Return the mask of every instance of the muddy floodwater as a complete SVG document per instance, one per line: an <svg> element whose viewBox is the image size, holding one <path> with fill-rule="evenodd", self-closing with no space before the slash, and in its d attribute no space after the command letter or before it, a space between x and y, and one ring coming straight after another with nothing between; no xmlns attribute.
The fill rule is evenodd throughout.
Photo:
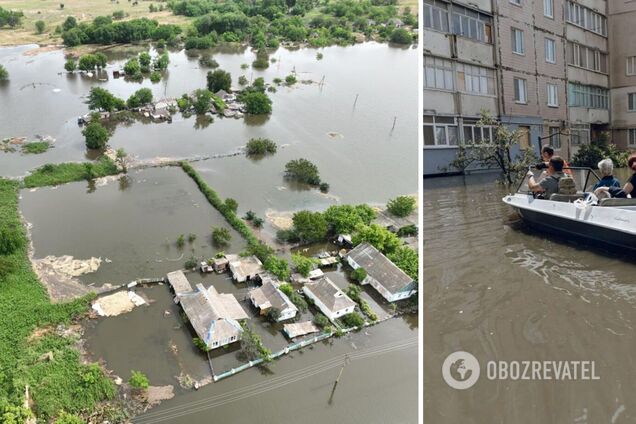
<svg viewBox="0 0 636 424"><path fill-rule="evenodd" d="M417 192L417 51L372 42L354 46L291 50L279 49L269 56L275 59L265 71L240 68L256 59L251 49L221 48L208 52L233 77L233 87L242 74L249 80L262 76L268 84L295 71L299 82L292 87L280 86L270 96L273 102L272 115L239 119L213 117L213 122L175 114L172 123L135 122L116 126L108 145L125 150L133 160L206 157L234 153L252 137L269 137L279 145L276 155L256 160L240 155L192 162L207 182L224 198L231 197L239 202L239 216L251 209L261 216L304 209L321 210L336 203L364 203L384 205L389 198ZM106 367L126 380L134 368L147 374L152 385L174 385L177 396L135 420L141 422L207 423L213 422L410 423L417 422L417 315L403 315L360 332L316 344L274 362L266 370L252 369L197 390L180 387L179 376L200 380L210 376L208 358L197 350L166 285L134 289L150 303L115 317L94 319L86 323L86 345L95 360L104 359ZM181 267L188 256L211 257L220 249L211 244L211 227L228 225L180 168L167 167L130 171L126 179L93 185L82 182L21 192L20 209L31 228L35 258L70 255L78 259L103 258L98 271L77 277L85 285L122 284L137 278L158 277ZM0 153L0 176L20 177L42 164L94 160L96 155L87 153L77 118L89 111L85 102L91 87L102 86L123 99L142 87L150 87L155 99L177 97L205 86L207 68L200 68L198 56L171 50L169 68L161 82L154 84L147 79L140 83L113 78L112 72L144 48L138 46L105 50L110 59L107 71L93 76L67 75L63 70L65 59L61 50L31 56L23 54L36 46L0 48L0 60L12 78L0 86L0 138L50 136L56 141L44 154ZM286 161L303 157L313 161L330 187L329 194L284 180L283 172ZM203 275L188 274L191 284L214 285L220 292L233 294L243 301L247 287L232 283L226 275ZM278 350L287 343L280 331L258 328L265 343ZM222 249L227 252L240 252L246 244L233 229L231 245ZM362 294L373 309L387 307L377 295L366 291ZM178 234L196 234L196 240L180 249L175 245ZM344 273L335 268L329 276L343 289L348 283ZM331 392L347 353L350 357L336 391ZM263 231L271 235L277 229L267 222Z"/></svg>
<svg viewBox="0 0 636 424"><path fill-rule="evenodd" d="M424 410L427 423L628 423L636 421L636 375L633 352L636 347L636 262L631 258L561 238L549 237L525 227L514 212L500 201L510 191L495 183L496 176L488 175L424 179L424 267L427 284L424 294L425 377ZM594 360L599 381L499 381L486 378L485 362L490 361L547 360ZM466 390L454 390L443 381L441 369L444 359L455 350L471 352L482 364L481 376L475 386ZM623 182L630 174L623 169L616 174Z"/></svg>

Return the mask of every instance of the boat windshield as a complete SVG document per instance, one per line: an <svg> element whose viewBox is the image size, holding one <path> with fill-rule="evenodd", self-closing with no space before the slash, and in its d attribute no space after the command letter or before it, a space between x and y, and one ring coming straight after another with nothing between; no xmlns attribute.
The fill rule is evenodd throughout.
<svg viewBox="0 0 636 424"><path fill-rule="evenodd" d="M564 171L568 173L574 180L578 192L591 192L593 187L600 179L592 169L588 167L565 167ZM528 185L528 178L524 176L517 189L517 193L531 194ZM533 172L536 180L539 181L542 177L543 170L539 170L530 165L529 170Z"/></svg>

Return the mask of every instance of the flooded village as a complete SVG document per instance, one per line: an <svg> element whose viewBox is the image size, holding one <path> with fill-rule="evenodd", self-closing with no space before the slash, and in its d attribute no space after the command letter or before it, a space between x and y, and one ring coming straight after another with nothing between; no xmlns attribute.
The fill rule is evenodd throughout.
<svg viewBox="0 0 636 424"><path fill-rule="evenodd" d="M210 416L228 422L288 422L302 416L302 422L417 422L418 291L417 268L418 236L417 204L412 200L417 191L417 49L374 41L348 46L270 48L268 68L252 68L257 50L231 43L200 51L143 44L100 48L108 64L90 73L64 70L69 54L62 48L41 49L34 44L0 48L0 63L9 71L10 81L0 84L0 146L0 176L18 185L17 215L26 227L26 248L34 272L47 293L36 295L39 302L66 310L87 301L85 313L50 325L32 324L40 332L21 342L39 357L16 358L16 363L32 362L39 370L27 376L26 406L54 422L68 412L90 422L210 422ZM52 399L52 388L40 376L59 382L54 366L63 355L78 355L80 380L87 381L85 368L97 363L112 386L83 383L93 397L111 400L89 413L88 402L62 414L63 400L39 410L39 402ZM87 107L95 86L126 100L146 87L152 94L152 103L96 114ZM206 87L206 75L215 70L200 63L208 55L233 78L229 90L217 90L204 114L195 111L196 91ZM166 53L170 60L159 82L119 75L129 61L147 50L154 60ZM61 183L41 183L50 165L91 163L95 178ZM252 114L240 95L260 78L271 101L272 113ZM320 185L290 178L289 163L302 158L312 162L320 173ZM85 131L96 119L110 132L106 149L86 149ZM246 145L255 138L275 141L275 154L249 155ZM22 145L45 140L48 149L35 155ZM407 213L390 212L398 200L406 202ZM69 346L59 349L52 338L61 337ZM8 398L13 402L24 400L22 393Z"/></svg>

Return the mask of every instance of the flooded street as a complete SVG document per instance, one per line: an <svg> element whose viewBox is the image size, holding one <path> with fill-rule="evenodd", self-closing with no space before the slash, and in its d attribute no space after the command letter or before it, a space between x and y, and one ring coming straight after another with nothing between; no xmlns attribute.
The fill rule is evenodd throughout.
<svg viewBox="0 0 636 424"><path fill-rule="evenodd" d="M425 420L435 423L538 423L542 422L575 423L627 423L636 421L636 375L632 352L636 344L636 264L633 259L560 238L548 237L525 227L513 210L502 203L501 198L510 191L495 183L493 173L469 176L426 179L424 183L424 270L426 279L424 328L425 342ZM485 363L491 360L499 361L546 360L590 360L596 362L597 381L526 381L490 380L486 378ZM475 386L468 390L454 390L442 380L441 364L450 353L461 350L472 353L482 365L482 374ZM623 182L629 174L624 168L615 175Z"/></svg>
<svg viewBox="0 0 636 424"><path fill-rule="evenodd" d="M264 219L267 214L305 209L322 210L335 203L385 204L390 197L417 193L417 50L397 48L376 42L361 45L320 49L325 58L317 61L315 49L278 50L269 56L277 60L264 71L240 68L256 59L251 49L217 49L210 54L232 76L234 88L241 74L250 80L263 76L268 84L295 71L299 81L294 87L279 86L277 93L269 93L274 105L271 116L233 119L215 117L211 125L177 113L171 123L118 124L108 144L114 149L122 147L134 159L206 157L234 152L253 137L269 137L279 145L277 154L256 161L242 155L192 162L193 166L220 196L237 199L239 217L251 209ZM417 420L417 315L403 315L358 332L320 342L275 361L265 370L254 368L196 391L179 387L179 377L209 378L209 360L192 344L193 333L185 325L166 285L134 289L150 303L118 316L91 320L85 323L86 346L94 360L103 359L106 367L127 381L132 369L146 373L152 385L175 385L175 397L135 420L139 422L209 423L212 416L220 422L389 423L414 424ZM77 259L103 258L98 271L77 277L84 285L125 284L137 278L158 277L181 267L190 256L211 257L220 250L238 254L246 242L231 228L232 243L222 249L211 244L211 227L229 227L221 215L208 203L192 180L178 167L131 170L127 178L93 186L84 182L20 191L20 209L31 229L35 258L70 255ZM91 87L100 86L125 99L141 87L151 87L155 98L176 97L204 86L208 69L199 67L199 59L180 51L171 52L167 77L157 84L114 79L111 73L141 48L105 52L109 57L108 75L65 75L62 50L30 56L22 54L35 46L0 48L0 59L11 75L10 83L0 85L0 138L48 136L55 138L54 147L39 155L0 152L0 176L19 177L44 164L90 160L77 118L89 111L84 99ZM328 195L284 180L284 163L302 156L314 162L330 188ZM243 299L247 287L230 282L227 275L201 275L187 274L193 286L199 282ZM275 350L283 348L281 331L270 337L263 333L263 341ZM347 354L351 358L330 401L333 384ZM349 284L344 273L333 270L330 276L342 289ZM362 296L374 307L380 307L381 299L366 292ZM187 237L183 248L175 246L180 233ZM273 234L276 229L268 222L262 231ZM189 233L197 235L192 243L186 241Z"/></svg>

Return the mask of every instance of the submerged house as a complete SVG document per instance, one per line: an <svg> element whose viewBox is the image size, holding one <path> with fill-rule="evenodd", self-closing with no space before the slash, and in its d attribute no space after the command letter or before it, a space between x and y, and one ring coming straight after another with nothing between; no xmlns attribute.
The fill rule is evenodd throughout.
<svg viewBox="0 0 636 424"><path fill-rule="evenodd" d="M265 271L261 262L256 256L249 256L247 257L241 257L229 262L229 268L235 281L242 282L255 279L259 274Z"/></svg>
<svg viewBox="0 0 636 424"><path fill-rule="evenodd" d="M351 313L355 310L356 303L351 299L326 276L315 281L306 283L303 287L304 294L311 299L324 315L331 320L338 318Z"/></svg>
<svg viewBox="0 0 636 424"><path fill-rule="evenodd" d="M194 291L178 293L176 299L181 305L191 324L200 339L204 342L208 349L214 349L240 340L243 330L238 321L248 319L248 316L234 296L230 294L221 294L211 285L207 290L199 283Z"/></svg>
<svg viewBox="0 0 636 424"><path fill-rule="evenodd" d="M280 315L277 320L278 322L290 319L296 316L298 309L291 301L286 294L279 290L276 284L273 281L269 280L264 282L262 286L250 291L249 293L249 297L253 305L260 310L261 315L265 315L269 309L274 308L280 311Z"/></svg>
<svg viewBox="0 0 636 424"><path fill-rule="evenodd" d="M373 246L368 243L362 243L350 251L346 256L347 263L354 269L362 268L366 271L367 275L365 279L361 282L362 285L371 284L384 298L390 302L408 298L417 292L416 282Z"/></svg>

